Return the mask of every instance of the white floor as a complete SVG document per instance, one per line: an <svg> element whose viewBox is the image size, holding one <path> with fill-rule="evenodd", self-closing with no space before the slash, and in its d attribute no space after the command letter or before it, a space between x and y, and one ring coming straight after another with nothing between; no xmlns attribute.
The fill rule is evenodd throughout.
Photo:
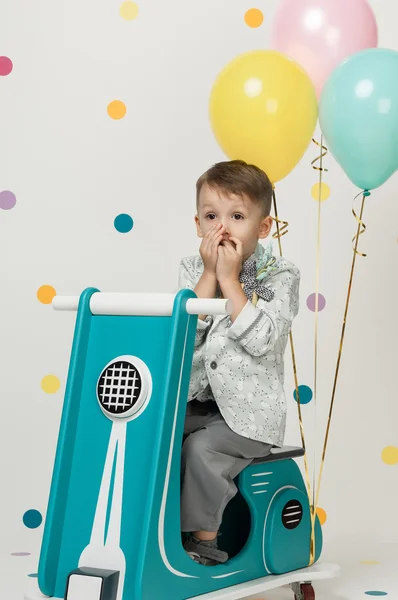
<svg viewBox="0 0 398 600"><path fill-rule="evenodd" d="M344 542L331 544L325 550L321 560L340 564L342 571L341 577L338 579L316 583L315 587L317 600L363 600L384 597L388 600L398 600L398 540L390 543L378 543L367 540L355 543ZM37 569L37 556L5 556L1 562L0 600L22 600L29 574L34 574ZM290 588L281 588L268 593L264 596L255 596L250 600L294 600ZM166 598L150 600L174 600ZM369 592L379 593L370 595Z"/></svg>

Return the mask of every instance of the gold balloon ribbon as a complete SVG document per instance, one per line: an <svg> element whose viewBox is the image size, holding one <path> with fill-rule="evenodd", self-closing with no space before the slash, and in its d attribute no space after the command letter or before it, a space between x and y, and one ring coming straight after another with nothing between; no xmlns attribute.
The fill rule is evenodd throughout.
<svg viewBox="0 0 398 600"><path fill-rule="evenodd" d="M323 173L328 171L323 165L323 158L328 154L328 149L323 143L323 137L322 134L320 143L313 138L313 143L320 148L320 153L311 163L312 168L319 172L318 206L317 229L316 258L315 310L314 345L314 390L313 394L315 410L314 411L314 422L316 428L317 414L318 367L318 350L319 328L319 298L320 276L321 219L322 193ZM316 446L314 443L313 472L313 493L311 505L311 528L310 551L310 566L315 562L316 550L315 530L316 516L315 488L316 452ZM319 166L315 165L319 162Z"/></svg>
<svg viewBox="0 0 398 600"><path fill-rule="evenodd" d="M358 244L356 242L360 235L361 235L365 232L367 228L365 224L362 220L364 205L365 198L371 193L365 190L365 192L358 194L354 199L352 213L359 225L357 235L352 238L352 242L354 243L353 249L355 253L365 258L367 255L358 251L357 248ZM361 214L359 218L355 211L354 204L355 206L355 201L362 193L363 199L361 210Z"/></svg>
<svg viewBox="0 0 398 600"><path fill-rule="evenodd" d="M273 233L273 239L278 239L279 241L281 237L282 237L288 233L288 229L289 223L281 220L276 217L272 217L273 221L278 225L278 231Z"/></svg>
<svg viewBox="0 0 398 600"><path fill-rule="evenodd" d="M316 495L315 508L314 513L316 513L316 509L318 505L321 484L329 435L335 399L337 385L341 362L342 354L344 343L348 312L350 303L353 280L355 269L357 255L366 256L358 251L359 238L364 232L367 229L362 220L364 210L365 200L371 193L366 190L355 197L354 202L362 193L362 201L359 218L353 209L353 213L358 223L357 232L353 239L355 242L353 248L353 256L347 294L344 314L337 361L334 379L330 406L322 454L320 469L317 486Z"/></svg>
<svg viewBox="0 0 398 600"><path fill-rule="evenodd" d="M277 229L273 235L273 239L277 239L279 247L280 254L282 257L282 251L281 238L288 233L289 222L280 220L278 216L277 204L276 199L275 189L273 186L273 203L275 216L272 217L272 218L276 225Z"/></svg>
<svg viewBox="0 0 398 600"><path fill-rule="evenodd" d="M306 448L300 398L297 371L297 367L294 343L292 331L290 331L289 336L292 360L293 372L295 385L299 424L302 446L304 450L304 460L306 484L309 501L311 501L311 489L310 478ZM278 240L280 255L283 256L281 240L281 237L287 233L288 222L282 221L278 218L278 213L276 195L274 189L273 194L273 206L275 215L273 219L276 224L277 230L273 237ZM282 229L280 226L282 223Z"/></svg>
<svg viewBox="0 0 398 600"><path fill-rule="evenodd" d="M328 169L323 167L323 158L327 155L328 151L327 147L323 145L323 137L321 134L321 143L320 143L312 137L312 142L322 149L320 155L315 158L311 163L311 166L316 170L323 172L328 172ZM319 160L321 163L320 167L315 166L315 165ZM324 151L323 153L322 151L323 149Z"/></svg>

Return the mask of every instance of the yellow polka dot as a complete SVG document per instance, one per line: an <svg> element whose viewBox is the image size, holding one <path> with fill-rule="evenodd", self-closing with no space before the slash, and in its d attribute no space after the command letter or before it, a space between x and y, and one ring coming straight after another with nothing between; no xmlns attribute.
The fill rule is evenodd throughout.
<svg viewBox="0 0 398 600"><path fill-rule="evenodd" d="M107 109L108 115L113 119L117 119L115 120L121 119L125 116L126 112L126 107L124 103L122 101L118 100L114 100L108 105Z"/></svg>
<svg viewBox="0 0 398 600"><path fill-rule="evenodd" d="M139 9L137 4L134 2L130 1L126 1L121 5L120 10L120 14L123 19L128 20L132 20L136 19L139 13Z"/></svg>
<svg viewBox="0 0 398 600"><path fill-rule="evenodd" d="M317 201L319 201L319 192L321 188L321 193L320 200L323 201L327 200L329 198L331 191L329 185L323 182L320 187L319 183L314 184L311 190L312 197Z"/></svg>
<svg viewBox="0 0 398 600"><path fill-rule="evenodd" d="M57 392L59 390L60 386L60 381L57 376L51 375L47 375L42 379L41 383L41 387L43 391L49 394L53 394Z"/></svg>
<svg viewBox="0 0 398 600"><path fill-rule="evenodd" d="M327 519L327 513L322 508L318 507L317 510L317 515L319 519L321 526L322 524L323 526Z"/></svg>
<svg viewBox="0 0 398 600"><path fill-rule="evenodd" d="M48 285L43 285L38 289L37 293L37 297L40 302L44 304L51 304L51 303L53 299L56 294L56 291L52 286Z"/></svg>
<svg viewBox="0 0 398 600"><path fill-rule="evenodd" d="M378 565L381 563L377 561L365 560L363 561L361 561L360 564L365 565Z"/></svg>
<svg viewBox="0 0 398 600"><path fill-rule="evenodd" d="M385 464L390 465L394 465L398 464L398 447L390 446L385 448L384 449L382 453L382 459Z"/></svg>
<svg viewBox="0 0 398 600"><path fill-rule="evenodd" d="M256 8L253 8L248 10L245 14L245 21L248 26L254 28L256 28L262 25L264 18L262 11Z"/></svg>

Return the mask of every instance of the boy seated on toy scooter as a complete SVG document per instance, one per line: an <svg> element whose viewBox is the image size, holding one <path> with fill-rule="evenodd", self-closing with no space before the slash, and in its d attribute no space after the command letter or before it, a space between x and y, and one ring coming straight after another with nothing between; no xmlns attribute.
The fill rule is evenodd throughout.
<svg viewBox="0 0 398 600"><path fill-rule="evenodd" d="M292 322L299 309L299 270L284 258L272 257L272 244L265 248L258 241L268 237L272 226L271 207L273 188L266 174L257 167L235 160L216 164L200 177L197 183L197 212L195 219L198 235L202 240L198 256L184 258L180 263L179 287L193 289L199 298L225 297L233 302L233 311L230 317L199 315L189 391L182 454L181 527L188 535L184 547L191 558L202 565L213 566L228 561L228 554L218 549L217 536L225 507L237 492L234 479L253 459L267 456L273 446L282 447L286 420L286 405L284 389L284 354Z"/></svg>

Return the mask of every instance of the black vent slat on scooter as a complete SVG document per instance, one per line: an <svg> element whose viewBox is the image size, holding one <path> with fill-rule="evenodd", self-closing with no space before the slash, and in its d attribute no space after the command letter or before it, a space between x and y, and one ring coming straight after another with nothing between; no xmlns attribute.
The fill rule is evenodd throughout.
<svg viewBox="0 0 398 600"><path fill-rule="evenodd" d="M300 502L295 500L290 500L284 507L282 513L282 522L285 528L291 530L297 528L301 522L303 517L303 508Z"/></svg>

